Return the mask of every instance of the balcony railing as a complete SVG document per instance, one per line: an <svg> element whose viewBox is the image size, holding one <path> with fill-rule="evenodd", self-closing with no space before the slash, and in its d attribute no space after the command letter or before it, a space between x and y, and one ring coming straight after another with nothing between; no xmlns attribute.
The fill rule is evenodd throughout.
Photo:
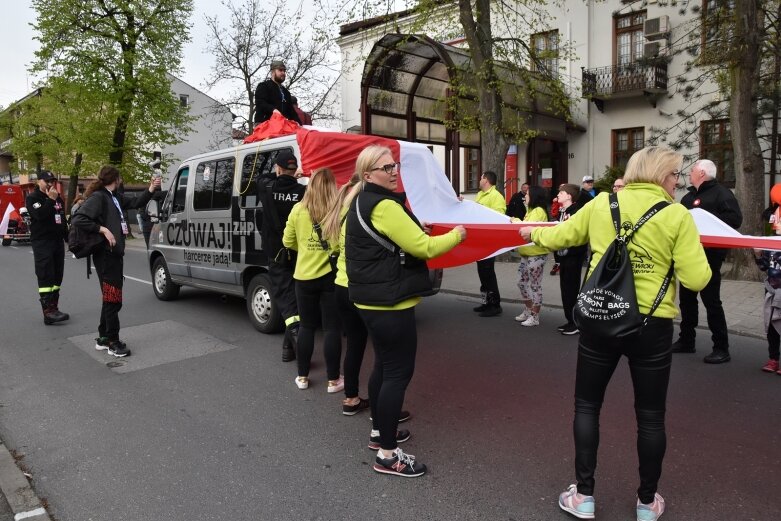
<svg viewBox="0 0 781 521"><path fill-rule="evenodd" d="M649 63L636 62L629 64L603 67L591 69L582 69L582 92L584 97L599 100L644 95L656 95L667 92L667 64L663 62Z"/></svg>

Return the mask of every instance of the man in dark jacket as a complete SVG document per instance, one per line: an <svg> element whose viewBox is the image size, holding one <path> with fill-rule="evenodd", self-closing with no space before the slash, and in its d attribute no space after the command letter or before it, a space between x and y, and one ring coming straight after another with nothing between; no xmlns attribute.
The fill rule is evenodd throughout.
<svg viewBox="0 0 781 521"><path fill-rule="evenodd" d="M34 257L36 276L38 280L38 291L45 324L49 325L69 319L69 315L58 310L59 297L64 271L64 241L68 235L64 203L55 186L56 178L50 171L42 171L38 174L37 187L26 198L26 205L31 221L30 228L31 244Z"/></svg>
<svg viewBox="0 0 781 521"><path fill-rule="evenodd" d="M278 110L286 118L301 124L299 117L294 108L292 102L292 98L288 89L282 85L286 78L286 68L284 62L280 61L272 61L271 66L270 78L265 81L258 84L255 93L255 112L254 121L256 125L269 119L274 110Z"/></svg>
<svg viewBox="0 0 781 521"><path fill-rule="evenodd" d="M298 162L292 152L285 150L277 155L274 162L274 174L261 176L258 180L258 200L262 202L263 208L260 228L263 248L269 259L269 277L271 281L274 302L285 321L286 329L283 341L283 362L295 361L295 352L299 323L293 275L295 268L295 252L283 248L282 237L286 221L294 205L302 200L306 187L298 183L296 177Z"/></svg>
<svg viewBox="0 0 781 521"><path fill-rule="evenodd" d="M519 192L513 195L507 205L505 213L508 216L517 218L522 220L525 216L527 210L526 208L524 199L528 191L529 187L529 183L523 183Z"/></svg>
<svg viewBox="0 0 781 521"><path fill-rule="evenodd" d="M727 188L719 184L715 179L717 171L715 164L709 160L698 160L692 168L690 175L692 185L686 195L680 201L687 209L698 208L708 211L733 228L738 229L742 222L742 214L734 194ZM728 334L725 316L720 298L720 268L726 256L726 250L717 248L705 248L706 256L712 272L712 276L709 283L699 294L706 309L707 322L712 335L713 346L712 353L703 358L705 363L719 364L730 361ZM679 339L673 344L673 352L688 353L695 353L695 329L698 323L698 309L697 294L680 285L679 292L681 315L681 327Z"/></svg>

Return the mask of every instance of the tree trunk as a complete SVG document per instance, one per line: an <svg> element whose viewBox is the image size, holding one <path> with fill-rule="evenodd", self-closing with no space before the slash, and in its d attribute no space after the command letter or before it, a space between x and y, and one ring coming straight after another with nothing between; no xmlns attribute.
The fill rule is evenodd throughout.
<svg viewBox="0 0 781 521"><path fill-rule="evenodd" d="M764 25L761 12L756 0L735 0L735 39L740 48L736 60L730 68L731 94L730 112L731 134L733 146L736 183L736 196L743 212L742 234L763 235L763 223L760 215L766 204L764 193L764 162L757 132L757 89L759 82L760 48L763 36L761 29ZM731 255L733 264L728 276L738 280L760 280L760 273L756 268L751 250L738 250Z"/></svg>
<svg viewBox="0 0 781 521"><path fill-rule="evenodd" d="M82 152L77 152L75 158L73 167L69 176L69 183L67 196L66 207L69 211L74 200L78 189L78 182L83 156Z"/></svg>

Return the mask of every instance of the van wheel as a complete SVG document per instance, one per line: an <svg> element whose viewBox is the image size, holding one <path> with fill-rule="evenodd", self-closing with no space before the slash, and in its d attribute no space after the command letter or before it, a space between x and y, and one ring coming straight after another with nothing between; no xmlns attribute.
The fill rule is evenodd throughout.
<svg viewBox="0 0 781 521"><path fill-rule="evenodd" d="M247 290L246 297L246 301L247 309L250 320L255 328L259 331L266 334L278 332L282 330L284 324L280 314L273 302L271 295L271 285L269 277L265 274L258 274L252 278Z"/></svg>
<svg viewBox="0 0 781 521"><path fill-rule="evenodd" d="M3 238L2 241L2 246L10 246L12 242L12 239L10 238Z"/></svg>
<svg viewBox="0 0 781 521"><path fill-rule="evenodd" d="M158 299L165 301L172 300L178 297L181 286L175 283L171 279L167 265L163 257L158 257L153 264L152 276L153 280L153 290Z"/></svg>

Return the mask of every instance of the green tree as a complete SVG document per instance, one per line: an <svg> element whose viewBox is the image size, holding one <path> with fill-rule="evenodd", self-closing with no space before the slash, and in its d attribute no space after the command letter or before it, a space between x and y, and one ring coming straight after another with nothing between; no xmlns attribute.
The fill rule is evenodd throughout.
<svg viewBox="0 0 781 521"><path fill-rule="evenodd" d="M107 161L122 166L128 178L144 163L143 158L151 148L176 143L191 120L170 89L169 73L174 74L180 70L183 44L189 39L188 19L192 11L192 0L32 0L38 15L34 25L40 45L30 72L60 78L69 83L84 86L94 93L103 93L98 106L109 114L110 144Z"/></svg>
<svg viewBox="0 0 781 521"><path fill-rule="evenodd" d="M681 14L692 14L687 24L679 30L679 36L669 45L674 49L673 56L688 56L684 73L670 78L673 96L678 96L687 102L686 108L668 116L672 124L662 128L652 128L652 143L663 142L675 149L695 149L695 141L699 136L700 120L728 118L732 149L732 162L725 163L725 178L734 180L735 194L742 209L744 218L741 232L760 236L765 228L760 214L765 205L765 167L766 159L774 174L777 152L779 97L779 62L780 58L779 15L781 4L778 0L712 0L704 4L705 11L697 4L680 8ZM755 279L759 276L748 250L736 250L731 253L732 269L730 276L739 279ZM698 157L694 154L686 158L692 161Z"/></svg>

